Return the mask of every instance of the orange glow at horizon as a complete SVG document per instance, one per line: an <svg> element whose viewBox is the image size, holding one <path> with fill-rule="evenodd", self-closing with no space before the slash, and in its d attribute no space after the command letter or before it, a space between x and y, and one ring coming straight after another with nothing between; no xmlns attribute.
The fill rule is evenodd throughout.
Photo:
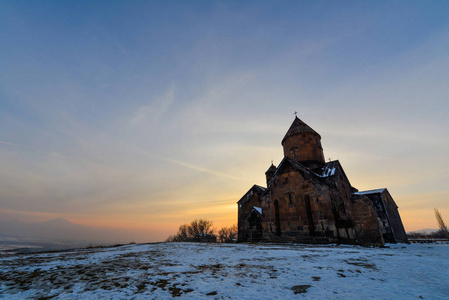
<svg viewBox="0 0 449 300"><path fill-rule="evenodd" d="M92 210L88 213L60 213L2 210L0 212L31 221L45 221L56 218L64 218L76 224L92 227L114 230L123 235L121 232L134 232L142 237L141 241L144 241L146 236L156 234L161 242L166 237L175 234L181 224L187 224L196 219L207 219L213 222L215 230L237 224L237 202L240 198L253 184L239 181L231 186L233 193L217 189L209 191L207 186L187 187L197 193L190 193L189 190L171 191L170 197L157 202L147 201L143 195L136 199L130 199L132 206L127 203L116 203L97 210ZM359 188L376 188L380 185L386 185L399 207L399 211L406 231L410 231L428 228L437 229L433 208L439 208L443 216L447 218L449 212L445 210L442 205L449 195L447 192L420 193L404 193L400 188L404 180L394 180L394 176L388 177L381 177L377 174L371 178L364 178L368 174L364 173L360 177L348 174L349 179L354 178L351 182ZM246 166L245 170L250 178L254 177L260 181L264 179L262 170L266 168L259 166L254 167ZM422 210L422 199L432 199L427 209ZM346 169L349 173L353 173L359 169L353 167ZM370 182L374 178L382 178L375 182ZM254 183L263 184L254 179ZM354 162L349 161L349 166ZM214 198L208 196L212 194Z"/></svg>

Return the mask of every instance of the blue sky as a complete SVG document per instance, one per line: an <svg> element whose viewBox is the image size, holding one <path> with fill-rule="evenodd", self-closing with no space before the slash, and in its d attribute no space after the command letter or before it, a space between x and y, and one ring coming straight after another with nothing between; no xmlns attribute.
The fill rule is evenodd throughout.
<svg viewBox="0 0 449 300"><path fill-rule="evenodd" d="M449 121L449 3L445 1L408 2L398 1L276 1L2 1L0 9L0 217L30 220L63 217L82 224L126 228L148 232L142 239L161 240L179 225L197 217L208 217L219 226L236 223L236 202L253 183L264 185L264 174L272 159L276 165L282 158L281 140L293 120L293 112L321 134L326 158L339 159L354 186L360 189L387 187L399 206L407 230L435 227L433 208L438 207L444 216L449 216L447 181Z"/></svg>

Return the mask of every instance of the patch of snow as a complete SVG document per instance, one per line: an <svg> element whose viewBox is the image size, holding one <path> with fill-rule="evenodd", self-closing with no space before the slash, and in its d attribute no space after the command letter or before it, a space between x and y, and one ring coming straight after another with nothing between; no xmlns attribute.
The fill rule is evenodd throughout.
<svg viewBox="0 0 449 300"><path fill-rule="evenodd" d="M449 299L447 280L449 273L449 244L391 244L384 248L369 248L341 245L247 244L165 243L116 247L21 255L0 256L0 298L15 299L50 297L61 299L165 299L177 296L189 299L207 298L256 299L287 299L291 298L328 299Z"/></svg>
<svg viewBox="0 0 449 300"><path fill-rule="evenodd" d="M253 205L253 209L255 209L258 213L262 215L262 208L254 206Z"/></svg>
<svg viewBox="0 0 449 300"><path fill-rule="evenodd" d="M321 175L317 174L320 177L329 177L334 175L336 170L335 164L333 167L329 167L329 166L324 167L323 171Z"/></svg>

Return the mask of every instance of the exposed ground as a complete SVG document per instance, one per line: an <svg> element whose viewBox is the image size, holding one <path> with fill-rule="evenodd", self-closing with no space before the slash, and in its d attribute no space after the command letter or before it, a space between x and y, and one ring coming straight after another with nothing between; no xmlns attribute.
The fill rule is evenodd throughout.
<svg viewBox="0 0 449 300"><path fill-rule="evenodd" d="M86 249L62 252L13 255L0 257L0 298L9 299L22 298L43 299L121 299L125 298L144 299L157 299L174 297L220 299L284 299L288 298L335 299L449 299L449 244L436 244L390 245L386 248L366 248L355 246L268 245L250 244L228 244L159 243L161 244L128 245L120 247Z"/></svg>

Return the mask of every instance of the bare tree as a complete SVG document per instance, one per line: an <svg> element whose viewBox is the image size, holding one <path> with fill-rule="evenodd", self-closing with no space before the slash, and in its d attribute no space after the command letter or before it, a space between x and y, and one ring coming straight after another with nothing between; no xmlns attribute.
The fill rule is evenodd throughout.
<svg viewBox="0 0 449 300"><path fill-rule="evenodd" d="M213 222L206 219L195 219L195 220L191 222L190 226L188 226L188 233L190 237L195 237L200 236L211 235L213 234L213 230L212 225L213 227Z"/></svg>
<svg viewBox="0 0 449 300"><path fill-rule="evenodd" d="M196 219L189 224L184 224L180 226L176 235L172 237L169 237L167 241L182 242L216 242L216 237L214 234L213 226L213 222L209 220L205 219Z"/></svg>
<svg viewBox="0 0 449 300"><path fill-rule="evenodd" d="M176 234L175 239L179 240L180 241L186 241L188 239L189 233L189 228L187 224L182 224L184 225L180 225L177 235Z"/></svg>
<svg viewBox="0 0 449 300"><path fill-rule="evenodd" d="M237 237L237 231L238 233L237 227L235 224L228 228L229 227L226 227L222 228L218 233L218 240L223 243L228 243L236 241Z"/></svg>
<svg viewBox="0 0 449 300"><path fill-rule="evenodd" d="M449 238L449 232L448 228L443 219L439 211L435 207L434 212L435 210L435 216L437 220L438 225L440 229L439 232L447 238Z"/></svg>

